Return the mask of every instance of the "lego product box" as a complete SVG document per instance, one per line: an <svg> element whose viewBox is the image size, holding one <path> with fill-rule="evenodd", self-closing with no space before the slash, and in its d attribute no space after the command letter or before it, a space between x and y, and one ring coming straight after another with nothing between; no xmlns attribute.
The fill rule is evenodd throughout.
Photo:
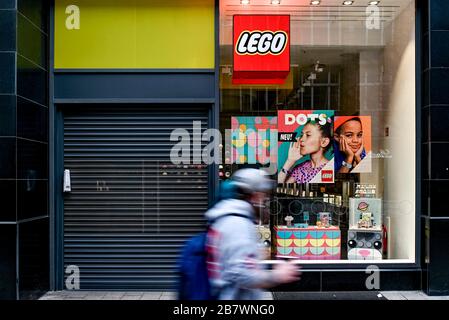
<svg viewBox="0 0 449 320"><path fill-rule="evenodd" d="M341 232L339 228L335 226L333 226L326 228L319 228L315 226L310 226L306 228L290 228L283 226L274 227L276 234L276 253L277 257L288 257L306 260L336 260L340 259L341 251Z"/></svg>
<svg viewBox="0 0 449 320"><path fill-rule="evenodd" d="M382 260L382 252L383 242L382 231L374 230L348 230L348 260Z"/></svg>
<svg viewBox="0 0 449 320"><path fill-rule="evenodd" d="M382 230L382 199L370 198L350 198L349 207L349 229L354 230Z"/></svg>

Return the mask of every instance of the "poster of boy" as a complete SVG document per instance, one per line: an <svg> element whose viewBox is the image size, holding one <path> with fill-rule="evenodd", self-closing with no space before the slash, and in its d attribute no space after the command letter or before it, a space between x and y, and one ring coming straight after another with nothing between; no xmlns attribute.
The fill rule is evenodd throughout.
<svg viewBox="0 0 449 320"><path fill-rule="evenodd" d="M371 156L372 151L371 134L371 116L336 116L334 126L334 135L335 169L335 173L369 173L372 171Z"/></svg>

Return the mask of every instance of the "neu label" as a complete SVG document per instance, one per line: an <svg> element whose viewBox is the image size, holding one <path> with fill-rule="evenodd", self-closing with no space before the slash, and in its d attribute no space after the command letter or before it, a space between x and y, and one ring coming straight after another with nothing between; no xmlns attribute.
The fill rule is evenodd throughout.
<svg viewBox="0 0 449 320"><path fill-rule="evenodd" d="M321 174L322 182L332 182L333 180L333 171L331 170L322 170L322 176Z"/></svg>
<svg viewBox="0 0 449 320"><path fill-rule="evenodd" d="M241 33L237 42L236 49L237 54L243 55L246 54L259 54L264 55L270 53L274 55L278 55L282 53L286 47L287 41L287 34L282 31L275 32L267 31L260 32L260 31L245 31Z"/></svg>

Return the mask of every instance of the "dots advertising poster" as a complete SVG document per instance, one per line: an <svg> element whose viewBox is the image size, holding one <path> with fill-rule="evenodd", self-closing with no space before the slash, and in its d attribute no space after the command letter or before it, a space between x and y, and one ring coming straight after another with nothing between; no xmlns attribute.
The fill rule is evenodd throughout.
<svg viewBox="0 0 449 320"><path fill-rule="evenodd" d="M240 116L236 117L232 117L231 121L232 157L232 163L243 164L258 164L276 163L277 159L272 159L270 151L270 147L276 147L277 141L271 141L270 136L270 132L277 129L277 117L263 116L252 117L244 116Z"/></svg>
<svg viewBox="0 0 449 320"><path fill-rule="evenodd" d="M334 183L334 153L333 140L334 110L278 110L278 183Z"/></svg>
<svg viewBox="0 0 449 320"><path fill-rule="evenodd" d="M371 161L372 157L371 126L371 116L336 116L334 126L334 139L335 161L335 173L368 173L372 172L372 166ZM345 168L342 162L349 163L349 166Z"/></svg>

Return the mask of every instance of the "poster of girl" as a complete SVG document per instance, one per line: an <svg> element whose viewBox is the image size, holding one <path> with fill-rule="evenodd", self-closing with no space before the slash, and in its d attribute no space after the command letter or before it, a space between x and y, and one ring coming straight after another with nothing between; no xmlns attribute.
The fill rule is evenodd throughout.
<svg viewBox="0 0 449 320"><path fill-rule="evenodd" d="M371 116L335 116L334 133L335 165L335 173L368 173L372 171L371 160Z"/></svg>
<svg viewBox="0 0 449 320"><path fill-rule="evenodd" d="M278 133L279 137L278 160L278 183L334 183L334 166L333 133L334 111L330 110L278 110Z"/></svg>

